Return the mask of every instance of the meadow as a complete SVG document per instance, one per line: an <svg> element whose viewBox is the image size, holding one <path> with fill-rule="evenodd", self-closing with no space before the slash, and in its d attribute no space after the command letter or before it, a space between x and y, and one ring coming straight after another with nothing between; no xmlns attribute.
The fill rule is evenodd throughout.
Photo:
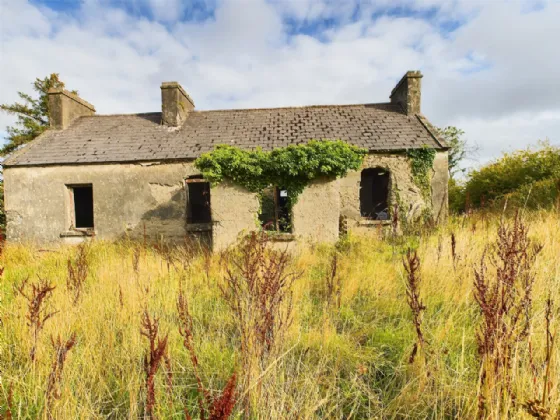
<svg viewBox="0 0 560 420"><path fill-rule="evenodd" d="M558 375L560 366L556 337L560 279L560 217L556 211L524 213L516 226L514 218L480 213L451 218L446 225L399 237L376 230L368 237L349 236L334 246L314 245L292 255L273 250L260 235L248 239L232 251L212 254L186 246L173 248L130 241L111 243L95 240L86 247L46 247L6 244L0 260L3 270L0 288L0 413L3 418L81 418L259 418L263 419L346 418L557 418L559 414Z"/></svg>

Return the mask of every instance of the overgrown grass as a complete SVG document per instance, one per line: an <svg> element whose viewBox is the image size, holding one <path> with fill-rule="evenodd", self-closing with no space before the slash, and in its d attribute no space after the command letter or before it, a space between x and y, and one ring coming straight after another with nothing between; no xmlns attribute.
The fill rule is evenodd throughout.
<svg viewBox="0 0 560 420"><path fill-rule="evenodd" d="M69 261L79 261L81 249L74 247L41 248L7 244L0 261L4 271L0 285L0 417L8 410L14 418L140 418L150 412L157 418L184 418L185 413L200 414L201 402L236 397L233 418L247 417L246 395L266 395L266 405L251 407L251 418L475 418L480 414L481 376L482 366L478 339L484 320L474 294L475 270L485 252L488 258L497 239L499 216L475 215L450 220L447 225L424 235L384 240L377 237L351 237L337 247L320 245L302 251L288 260L284 273L298 273L280 302L267 294L261 301L280 304L260 313L281 318L291 304L291 317L269 357L259 359L258 370L249 376L241 369L247 362L241 352L243 328L260 320L255 317L242 326L227 293L228 271L240 282L244 271L232 267L237 257L221 254L210 256L187 251L145 247L140 243L109 243L95 240L87 250L87 272L83 281L69 271ZM524 215L529 240L544 247L531 265L531 301L523 315L529 317L528 338L507 343L509 359L507 393L500 391L507 400L507 418L528 418L536 413L556 419L560 402L557 379L560 366L555 338L557 309L560 302L560 217L554 213L541 212ZM55 313L41 328L32 362L29 356L36 340L28 324L29 301L14 289L28 278L31 285L43 281L55 287L44 304L45 313ZM159 339L166 339L165 354L169 361L160 363L160 372L153 375L153 407L146 407L147 387L146 356L150 362L150 339L141 333L146 330L146 314L157 321ZM410 358L420 339L415 324L419 322L410 306L411 278L404 268L409 247L415 249L418 260L412 301L423 307L421 319L422 357ZM56 371L56 399L48 391L57 354L65 347L63 369ZM502 404L496 414L489 403L483 413L488 417L504 416ZM494 285L492 262L487 258L486 282ZM177 309L179 296L188 304L188 318ZM240 378L235 393L231 388L233 374ZM267 387L251 393L250 386Z"/></svg>

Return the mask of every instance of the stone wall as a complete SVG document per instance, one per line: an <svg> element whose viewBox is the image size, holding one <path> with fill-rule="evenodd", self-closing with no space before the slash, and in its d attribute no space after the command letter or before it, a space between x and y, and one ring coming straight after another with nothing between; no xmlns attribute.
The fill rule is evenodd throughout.
<svg viewBox="0 0 560 420"><path fill-rule="evenodd" d="M407 220L413 220L420 216L423 209L427 206L420 189L414 182L411 176L411 168L408 158L403 154L373 154L367 156L360 171L351 171L345 178L340 180L340 189L341 203L340 214L346 221L349 230L359 233L366 233L377 227L378 223L372 223L362 218L360 214L360 189L361 173L363 169L380 167L390 172L389 197L389 207L393 207L395 203L399 203L400 211L405 213Z"/></svg>
<svg viewBox="0 0 560 420"><path fill-rule="evenodd" d="M448 165L448 151L437 151L433 166L433 171L431 184L433 216L437 222L442 222L447 219L448 211L448 182L449 178Z"/></svg>
<svg viewBox="0 0 560 420"><path fill-rule="evenodd" d="M192 226L186 226L186 193L184 182L187 177L198 173L191 162L186 163L87 165L35 167L7 167L4 171L5 205L8 220L7 227L8 239L12 241L33 241L40 242L75 241L70 232L72 209L69 185L91 184L93 188L95 236L104 239L112 240L127 236L140 239L145 235L150 239L183 240ZM347 220L349 230L366 233L376 227L361 217L359 198L361 171L353 171L341 180L321 179L310 184L300 196L293 210L293 236L307 242L335 242L339 236L339 224L341 216ZM406 156L397 154L374 154L366 157L362 168L382 167L390 172L390 206L397 202L409 220L416 219L427 205L433 205L434 215L443 220L447 213L447 152L437 152L432 180L433 203L426 203L410 175L410 165ZM212 234L214 249L222 249L235 242L240 234L258 228L259 203L256 195L234 184L224 182L211 188Z"/></svg>

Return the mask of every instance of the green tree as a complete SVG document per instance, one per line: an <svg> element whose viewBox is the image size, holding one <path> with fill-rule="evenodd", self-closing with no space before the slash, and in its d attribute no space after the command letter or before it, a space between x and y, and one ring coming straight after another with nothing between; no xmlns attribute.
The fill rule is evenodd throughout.
<svg viewBox="0 0 560 420"><path fill-rule="evenodd" d="M42 79L36 78L33 84L33 88L38 95L38 98L34 98L30 95L22 92L18 92L21 102L0 105L0 110L12 115L17 115L17 120L13 126L8 126L6 130L8 134L6 142L0 149L0 156L6 156L28 143L39 135L49 127L48 106L48 90L51 88L64 88L64 84L59 78L58 73L54 73Z"/></svg>
<svg viewBox="0 0 560 420"><path fill-rule="evenodd" d="M469 157L476 152L477 148L469 145L464 137L464 131L454 126L448 126L444 128L436 128L437 133L446 141L450 148L448 152L448 163L450 178L454 178L457 173L462 173L466 170L460 168L459 165L463 160Z"/></svg>

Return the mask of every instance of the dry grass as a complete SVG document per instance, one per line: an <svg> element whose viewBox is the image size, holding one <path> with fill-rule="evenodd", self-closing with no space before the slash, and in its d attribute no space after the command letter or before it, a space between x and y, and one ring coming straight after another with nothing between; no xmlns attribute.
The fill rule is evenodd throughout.
<svg viewBox="0 0 560 420"><path fill-rule="evenodd" d="M526 239L517 233L518 243L526 243L527 256L508 266L516 276L511 310L498 321L511 326L518 307L522 307L511 343L488 347L507 357L508 372L495 375L483 410L479 410L481 368L488 353L478 353L488 316L481 312L481 296L475 285L493 288L500 275L491 261L502 261L493 244L512 244L507 233L498 233L499 217L477 215L451 220L446 226L419 236L382 240L375 231L370 238L351 237L339 244L335 263L333 246L317 245L283 261L277 253L272 266L266 250L262 272L276 279L283 299L269 300L273 293L249 292L245 264L243 250L212 256L192 250L143 247L142 243L107 243L95 240L87 253L88 275L76 303L74 290L66 287L69 260L76 262L78 248L58 247L46 252L35 247L9 244L0 258L0 266L5 267L0 286L0 414L6 418L8 401L12 418L43 419L47 412L54 418L141 418L145 413L147 376L142 363L150 345L140 330L145 311L158 320L159 334L154 346L167 335L166 353L172 359L160 363L160 373L153 376L154 404L153 415L162 418L184 418L185 411L199 415L200 384L212 398L239 399L230 418L244 417L249 409L242 403L250 390L244 369L243 330L233 302L240 301L245 315L270 314L267 321L248 332L263 343L266 357L259 359L257 381L268 404L251 408L253 418L475 418L481 413L488 418L556 418L560 404L557 378L560 366L556 336L560 280L560 218L555 212L525 214ZM408 274L401 262L408 248L414 248L421 263L416 269L415 295L422 300L421 334L431 350L426 364L410 364L411 345L419 340L407 296ZM41 303L42 317L58 310L56 315L42 325L36 340L28 324L29 300L13 289L29 278L24 294L32 296L31 281L40 289L40 277L51 290L47 305ZM76 343L65 355L63 373L56 385L56 398L49 402L46 392L53 369L53 348L48 337L62 337L59 348L65 348L74 332ZM188 305L189 322L178 310L179 290ZM475 278L484 254L486 267L483 283ZM245 288L239 293L219 291L229 283ZM292 281L279 282L285 274L303 273ZM536 258L532 258L533 244L544 245ZM196 369L184 336L196 354ZM35 345L35 363L28 356ZM172 371L173 385L170 389L168 371ZM211 409L204 399L207 418ZM266 342L275 336L272 348ZM280 334L278 319L284 320ZM530 306L527 289L530 283Z"/></svg>

